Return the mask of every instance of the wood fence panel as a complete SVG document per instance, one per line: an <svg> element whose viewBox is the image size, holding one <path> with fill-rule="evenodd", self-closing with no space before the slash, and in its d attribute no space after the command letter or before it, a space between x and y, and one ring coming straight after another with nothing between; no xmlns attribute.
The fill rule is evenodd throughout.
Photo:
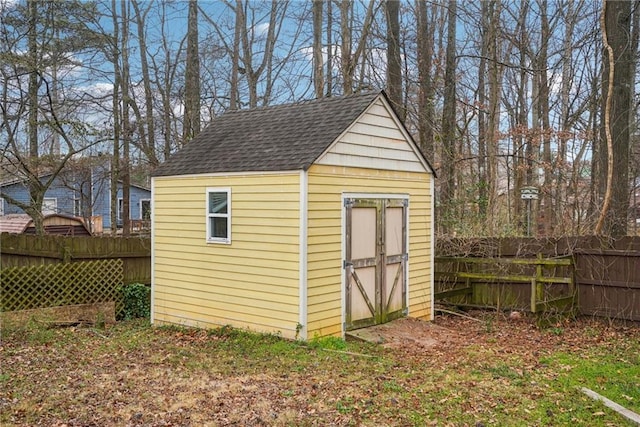
<svg viewBox="0 0 640 427"><path fill-rule="evenodd" d="M574 256L576 260L576 278L579 288L579 302L582 314L603 316L628 320L640 321L640 251L614 249L602 250L589 250L577 250Z"/></svg>
<svg viewBox="0 0 640 427"><path fill-rule="evenodd" d="M119 259L123 260L124 283L136 283L151 284L151 273L150 238L144 237L97 237L81 236L75 237L50 235L40 236L3 233L0 237L0 268L52 264L64 262L75 262L105 259Z"/></svg>
<svg viewBox="0 0 640 427"><path fill-rule="evenodd" d="M488 238L466 239L442 239L437 242L436 256L460 257L515 258L531 257L538 253L546 257L572 256L575 264L575 272L569 272L561 268L552 274L556 276L574 274L578 297L579 310L581 314L640 321L640 237L634 236L613 239L596 236L549 238L540 239L530 238ZM507 294L518 301L518 305L522 305L524 298L532 292L524 289L523 285L503 283L488 285L484 296L478 296L477 302L492 302L494 307L500 298L506 297L500 288L506 286L514 288ZM449 289L444 275L436 275L436 291ZM445 267L450 271L459 271L462 267L449 265ZM468 297L463 295L460 300ZM545 290L551 289L545 286Z"/></svg>

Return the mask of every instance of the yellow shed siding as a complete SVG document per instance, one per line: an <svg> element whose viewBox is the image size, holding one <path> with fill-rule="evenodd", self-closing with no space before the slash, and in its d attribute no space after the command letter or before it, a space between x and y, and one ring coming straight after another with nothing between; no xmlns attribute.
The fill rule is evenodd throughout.
<svg viewBox="0 0 640 427"><path fill-rule="evenodd" d="M315 164L309 169L308 176L308 280L308 307L307 330L308 336L342 333L342 274L342 193L409 194L409 316L427 318L431 315L431 280L432 268L430 264L431 248L431 174L425 173L392 171L322 165Z"/></svg>
<svg viewBox="0 0 640 427"><path fill-rule="evenodd" d="M226 324L258 331L279 333L287 337L294 337L299 319L299 289L300 173L278 173L219 176L154 177L154 322L171 323L207 327ZM206 189L213 187L231 187L231 244L206 243Z"/></svg>

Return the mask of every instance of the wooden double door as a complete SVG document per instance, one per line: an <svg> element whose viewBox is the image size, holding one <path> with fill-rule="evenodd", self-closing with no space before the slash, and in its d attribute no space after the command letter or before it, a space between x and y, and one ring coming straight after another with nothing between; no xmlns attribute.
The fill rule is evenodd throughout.
<svg viewBox="0 0 640 427"><path fill-rule="evenodd" d="M351 330L387 322L407 314L406 300L407 286L407 219L408 198L346 198L345 203L345 249L344 272L345 276L346 330Z"/></svg>

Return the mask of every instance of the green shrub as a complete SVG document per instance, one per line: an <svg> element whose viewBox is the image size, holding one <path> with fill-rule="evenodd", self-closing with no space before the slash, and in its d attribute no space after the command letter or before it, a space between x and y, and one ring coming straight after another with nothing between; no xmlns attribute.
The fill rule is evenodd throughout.
<svg viewBox="0 0 640 427"><path fill-rule="evenodd" d="M122 317L126 320L137 318L150 318L150 287L146 285L138 283L134 283L122 286L124 308Z"/></svg>

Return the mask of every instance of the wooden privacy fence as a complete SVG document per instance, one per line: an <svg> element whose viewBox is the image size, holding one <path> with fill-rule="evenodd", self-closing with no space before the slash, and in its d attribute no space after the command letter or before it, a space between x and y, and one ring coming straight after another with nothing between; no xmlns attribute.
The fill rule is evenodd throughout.
<svg viewBox="0 0 640 427"><path fill-rule="evenodd" d="M48 235L42 236L2 233L0 237L0 266L3 270L12 267L98 260L113 259L122 259L123 278L124 284L135 283L151 284L151 276L150 239L142 237L99 237L79 236L75 237Z"/></svg>
<svg viewBox="0 0 640 427"><path fill-rule="evenodd" d="M118 259L107 259L83 262L48 264L33 266L2 268L0 275L1 279L0 312L8 312L62 306L115 302L116 316L122 315L123 301L121 290L123 282L123 261Z"/></svg>
<svg viewBox="0 0 640 427"><path fill-rule="evenodd" d="M602 316L627 320L640 321L640 237L626 237L615 239L591 236L580 237L546 238L507 238L441 239L437 244L435 296L456 304L536 311L540 309L561 309L571 296L575 296L575 307L580 314Z"/></svg>
<svg viewBox="0 0 640 427"><path fill-rule="evenodd" d="M583 314L640 321L640 250L636 251L612 249L580 249L575 251L576 267L576 280L579 284L579 293L580 309Z"/></svg>
<svg viewBox="0 0 640 427"><path fill-rule="evenodd" d="M572 269L572 259L568 257L549 259L540 254L535 258L489 258L467 257L436 257L436 287L435 299L456 304L486 308L491 307L522 310L527 309L534 313L550 311L573 311L576 298L576 291Z"/></svg>

